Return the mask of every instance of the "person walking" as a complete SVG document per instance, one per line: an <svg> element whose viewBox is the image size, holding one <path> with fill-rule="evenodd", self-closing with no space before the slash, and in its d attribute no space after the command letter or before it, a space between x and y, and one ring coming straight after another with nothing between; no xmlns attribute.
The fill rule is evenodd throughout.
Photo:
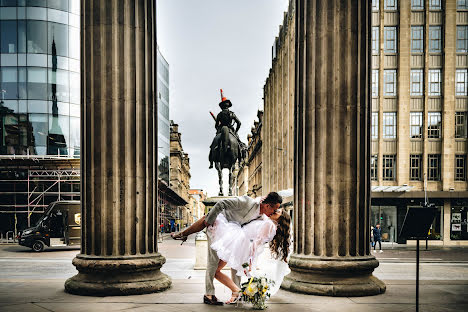
<svg viewBox="0 0 468 312"><path fill-rule="evenodd" d="M382 233L381 231L380 224L376 224L375 228L373 229L374 247L374 252L376 252L376 248L377 242L379 243L380 253L384 252L382 250L381 240L382 238Z"/></svg>
<svg viewBox="0 0 468 312"><path fill-rule="evenodd" d="M374 228L375 227L371 226L370 239L371 247L374 247L375 243L374 240L374 236L373 232Z"/></svg>

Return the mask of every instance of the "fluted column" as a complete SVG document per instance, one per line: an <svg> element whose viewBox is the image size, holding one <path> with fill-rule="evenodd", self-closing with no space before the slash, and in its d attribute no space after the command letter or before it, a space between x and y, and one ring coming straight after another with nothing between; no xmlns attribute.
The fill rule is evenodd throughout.
<svg viewBox="0 0 468 312"><path fill-rule="evenodd" d="M291 274L284 279L283 287L292 291L321 295L340 296L358 296L379 294L385 291L385 284L371 275L378 262L370 253L369 239L370 173L370 88L370 71L371 7L370 0L296 0L296 46L295 169L294 184L295 196L294 233L294 251L290 260Z"/></svg>
<svg viewBox="0 0 468 312"><path fill-rule="evenodd" d="M72 261L79 273L65 282L66 292L83 295L121 295L138 294L164 290L170 286L171 280L159 270L166 260L157 251L157 151L156 46L156 0L82 0L81 5L81 106L81 162L82 238L81 253Z"/></svg>

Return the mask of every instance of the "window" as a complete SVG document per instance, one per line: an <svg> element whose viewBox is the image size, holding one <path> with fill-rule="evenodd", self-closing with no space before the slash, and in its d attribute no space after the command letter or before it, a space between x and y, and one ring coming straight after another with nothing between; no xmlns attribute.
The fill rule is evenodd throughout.
<svg viewBox="0 0 468 312"><path fill-rule="evenodd" d="M27 53L47 53L47 22L40 21L28 20L27 23Z"/></svg>
<svg viewBox="0 0 468 312"><path fill-rule="evenodd" d="M455 181L466 181L466 155L456 155L455 158Z"/></svg>
<svg viewBox="0 0 468 312"><path fill-rule="evenodd" d="M412 71L411 69L411 74L410 78L411 80L411 84L410 95L413 96L422 96L423 94L423 86L424 74L422 69L413 69Z"/></svg>
<svg viewBox="0 0 468 312"><path fill-rule="evenodd" d="M7 100L12 99L17 99L18 95L18 87L17 80L18 82L17 73L17 67L0 67L0 87L1 92L0 96Z"/></svg>
<svg viewBox="0 0 468 312"><path fill-rule="evenodd" d="M432 154L428 155L428 180L431 181L440 181L441 155L439 154L435 154L431 155Z"/></svg>
<svg viewBox="0 0 468 312"><path fill-rule="evenodd" d="M441 0L429 0L429 9L432 10L441 10Z"/></svg>
<svg viewBox="0 0 468 312"><path fill-rule="evenodd" d="M27 70L28 98L38 100L47 100L47 69L45 68L28 67Z"/></svg>
<svg viewBox="0 0 468 312"><path fill-rule="evenodd" d="M396 27L384 27L384 49L385 53L397 53L397 36Z"/></svg>
<svg viewBox="0 0 468 312"><path fill-rule="evenodd" d="M0 24L0 31L1 47L0 52L3 53L18 53L17 34L17 21L1 21Z"/></svg>
<svg viewBox="0 0 468 312"><path fill-rule="evenodd" d="M68 25L56 23L48 22L48 54L53 55L55 50L56 55L68 57L68 49L69 45L68 40L68 33L69 35Z"/></svg>
<svg viewBox="0 0 468 312"><path fill-rule="evenodd" d="M372 11L378 11L379 9L379 4L380 0L372 0Z"/></svg>
<svg viewBox="0 0 468 312"><path fill-rule="evenodd" d="M457 31L456 48L458 53L467 53L468 51L468 26L457 26Z"/></svg>
<svg viewBox="0 0 468 312"><path fill-rule="evenodd" d="M423 49L424 47L423 43L424 33L423 26L412 26L411 29L411 52L414 53L423 53Z"/></svg>
<svg viewBox="0 0 468 312"><path fill-rule="evenodd" d="M429 112L428 115L428 138L441 138L441 131L442 127L441 126L441 113L439 112Z"/></svg>
<svg viewBox="0 0 468 312"><path fill-rule="evenodd" d="M383 138L386 139L395 139L396 137L396 112L384 112L383 115Z"/></svg>
<svg viewBox="0 0 468 312"><path fill-rule="evenodd" d="M377 181L378 179L378 173L377 175L378 169L378 165L377 167L378 161L378 155L372 155L371 158L371 180L373 181Z"/></svg>
<svg viewBox="0 0 468 312"><path fill-rule="evenodd" d="M410 138L422 138L423 118L423 113L421 112L411 112L410 115Z"/></svg>
<svg viewBox="0 0 468 312"><path fill-rule="evenodd" d="M424 8L424 0L411 0L411 9L414 10L423 10Z"/></svg>
<svg viewBox="0 0 468 312"><path fill-rule="evenodd" d="M378 138L378 112L372 112L372 124L371 128L372 132L372 138L373 140L377 140Z"/></svg>
<svg viewBox="0 0 468 312"><path fill-rule="evenodd" d="M467 138L467 112L456 112L455 115L455 138Z"/></svg>
<svg viewBox="0 0 468 312"><path fill-rule="evenodd" d="M410 180L415 181L420 181L421 179L421 168L422 164L421 159L421 155L410 155Z"/></svg>
<svg viewBox="0 0 468 312"><path fill-rule="evenodd" d="M396 96L396 70L384 70L384 96Z"/></svg>
<svg viewBox="0 0 468 312"><path fill-rule="evenodd" d="M378 82L379 74L379 70L372 70L372 97L378 97L379 95L379 86Z"/></svg>
<svg viewBox="0 0 468 312"><path fill-rule="evenodd" d="M438 69L432 69L434 70L429 70L429 96L441 96L441 71Z"/></svg>
<svg viewBox="0 0 468 312"><path fill-rule="evenodd" d="M468 10L468 0L457 0L457 9L460 10Z"/></svg>
<svg viewBox="0 0 468 312"><path fill-rule="evenodd" d="M68 1L58 0L48 0L48 7L60 10L67 11L68 9Z"/></svg>
<svg viewBox="0 0 468 312"><path fill-rule="evenodd" d="M429 26L429 52L434 53L441 53L442 49L441 36L441 26Z"/></svg>
<svg viewBox="0 0 468 312"><path fill-rule="evenodd" d="M397 0L385 0L384 6L385 10L393 11L397 10Z"/></svg>
<svg viewBox="0 0 468 312"><path fill-rule="evenodd" d="M468 77L467 73L467 69L460 69L456 70L456 91L455 95L458 96L467 96L467 77Z"/></svg>
<svg viewBox="0 0 468 312"><path fill-rule="evenodd" d="M391 181L395 180L395 176L396 176L395 172L396 164L396 155L383 155L383 180L387 181Z"/></svg>
<svg viewBox="0 0 468 312"><path fill-rule="evenodd" d="M466 222L468 218L468 205L463 206L464 202L456 202L457 206L451 206L450 227L451 231L450 232L450 240L468 240L468 226Z"/></svg>
<svg viewBox="0 0 468 312"><path fill-rule="evenodd" d="M372 54L377 55L379 54L379 28L378 26L374 26L373 28L372 26Z"/></svg>

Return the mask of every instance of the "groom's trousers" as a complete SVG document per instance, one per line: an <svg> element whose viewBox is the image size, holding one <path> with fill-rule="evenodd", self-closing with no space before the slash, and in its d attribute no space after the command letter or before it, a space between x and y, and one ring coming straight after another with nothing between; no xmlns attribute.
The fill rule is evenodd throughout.
<svg viewBox="0 0 468 312"><path fill-rule="evenodd" d="M211 247L211 240L208 234L207 236L208 240L207 239L208 247L207 266L205 278L205 284L206 288L205 295L215 295L214 281L214 277L219 263L219 259L216 252ZM234 283L240 288L240 284L241 278L235 274L237 270L231 269L231 277Z"/></svg>

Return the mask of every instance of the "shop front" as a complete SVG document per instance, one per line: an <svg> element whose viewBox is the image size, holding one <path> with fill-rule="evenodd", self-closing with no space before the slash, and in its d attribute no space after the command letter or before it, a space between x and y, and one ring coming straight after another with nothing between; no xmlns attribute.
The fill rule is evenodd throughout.
<svg viewBox="0 0 468 312"><path fill-rule="evenodd" d="M436 217L434 219L428 232L428 245L439 246L468 246L468 196L454 192L437 192L437 194L428 193L429 203L434 204L437 209ZM424 200L424 192L409 192L401 194L394 194L392 198L387 194L380 194L375 191L372 195L371 205L370 226L374 227L379 223L382 230L382 242L394 242L402 244L414 244L416 241L408 241L404 238L399 236L405 217L406 213L409 208L423 208Z"/></svg>

